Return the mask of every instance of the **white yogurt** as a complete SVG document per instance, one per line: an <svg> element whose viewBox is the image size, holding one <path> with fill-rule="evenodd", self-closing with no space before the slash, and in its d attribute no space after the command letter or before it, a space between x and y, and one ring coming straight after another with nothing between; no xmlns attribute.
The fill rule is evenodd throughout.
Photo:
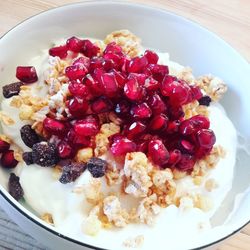
<svg viewBox="0 0 250 250"><path fill-rule="evenodd" d="M138 235L143 235L145 239L142 249L156 249L157 242L161 242L162 249L169 249L173 250L182 249L186 249L193 246L196 238L210 228L209 220L220 205L231 187L236 156L237 137L235 128L227 117L225 112L221 105L217 104L213 104L209 107L210 115L211 129L213 129L216 135L216 144L220 145L225 149L227 153L225 158L220 160L215 169L209 172L204 181L211 178L215 179L220 186L213 191L208 193L204 187L194 185L190 177L185 177L177 183L177 193L194 193L198 192L210 196L214 202L214 207L211 212L206 213L197 208L193 208L189 210L182 210L173 205L161 210L160 214L156 219L155 225L151 227L146 225L132 224L122 229L103 229L96 237L91 237L83 234L81 227L82 221L86 218L91 207L85 199L84 195L71 192L74 188L80 185L87 184L92 177L87 170L74 183L62 184L57 180L53 176L51 168L46 168L35 165L26 166L20 163L20 181L23 188L26 202L40 215L47 213L52 214L55 226L58 231L80 241L97 246L110 249L123 249L122 242L130 237L134 237ZM11 126L3 126L4 133L10 137L25 151L29 150L23 143L20 137L20 128L25 124L18 118L18 110L9 105L10 99L5 99L2 103L2 110L6 111L11 118L15 120L15 124ZM162 54L159 59L162 63L170 65L170 73L175 74L182 69L181 65L169 61L168 54ZM46 65L44 59L38 57L31 63L36 66L40 73L43 69L42 65Z"/></svg>

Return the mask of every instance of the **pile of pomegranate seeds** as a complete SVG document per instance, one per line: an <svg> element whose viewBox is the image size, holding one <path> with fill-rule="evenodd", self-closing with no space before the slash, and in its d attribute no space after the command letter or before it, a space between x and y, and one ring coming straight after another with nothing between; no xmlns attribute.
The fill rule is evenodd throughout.
<svg viewBox="0 0 250 250"><path fill-rule="evenodd" d="M84 40L71 36L64 45L49 49L49 55L66 58L69 52L76 57L70 66L66 67L65 74L69 78L68 86L70 94L66 102L69 115L62 121L57 120L53 117L47 117L43 122L44 127L48 134L59 139L57 144L58 158L63 159L72 159L79 149L86 147L95 147L94 142L95 135L99 132L101 126L100 117L102 113L115 113L121 122L121 132L109 138L110 150L115 157L125 156L127 152L143 151L153 163L161 168L170 167L185 171L192 170L195 162L210 153L216 139L213 131L209 129L210 125L208 118L198 115L186 120L184 118L183 105L190 103L197 99L203 105L209 105L210 99L202 94L201 90L195 86L190 86L187 82L169 74L168 66L158 64L158 56L154 51L146 50L143 55L132 58L123 53L122 48L113 42L107 45L102 54L99 47L89 40ZM26 80L25 70L30 71L30 77L32 68L19 71L19 79Z"/></svg>

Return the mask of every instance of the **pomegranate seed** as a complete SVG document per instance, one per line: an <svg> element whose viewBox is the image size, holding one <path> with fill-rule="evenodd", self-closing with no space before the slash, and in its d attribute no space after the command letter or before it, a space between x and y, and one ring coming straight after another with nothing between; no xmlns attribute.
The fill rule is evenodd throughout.
<svg viewBox="0 0 250 250"><path fill-rule="evenodd" d="M145 88L149 91L154 91L158 89L159 87L159 82L152 77L151 76L149 77L145 80L145 85L144 83Z"/></svg>
<svg viewBox="0 0 250 250"><path fill-rule="evenodd" d="M152 75L154 79L155 79L159 82L162 82L163 78L167 75L168 75L169 71L168 66L156 64L148 64L145 70L145 73L149 75Z"/></svg>
<svg viewBox="0 0 250 250"><path fill-rule="evenodd" d="M139 136L141 134L146 130L146 125L141 122L137 121L135 122L134 122L127 128L126 135L128 139L134 139L134 138Z"/></svg>
<svg viewBox="0 0 250 250"><path fill-rule="evenodd" d="M201 90L198 86L190 86L191 90L191 97L192 95L191 101L194 100L198 100L203 97Z"/></svg>
<svg viewBox="0 0 250 250"><path fill-rule="evenodd" d="M113 70L109 71L113 73L116 80L117 84L119 88L124 88L124 87L126 80L123 74L120 72L114 69L111 69Z"/></svg>
<svg viewBox="0 0 250 250"><path fill-rule="evenodd" d="M103 87L99 81L93 77L91 77L93 76L89 74L84 78L83 79L83 84L87 84L85 85L90 89L91 93L95 96L99 96L103 94L104 92ZM96 71L97 70L93 71L96 72ZM97 75L94 76L97 77Z"/></svg>
<svg viewBox="0 0 250 250"><path fill-rule="evenodd" d="M121 47L114 42L112 42L108 44L105 49L103 53L104 55L108 53L111 53L121 55L123 54L122 49Z"/></svg>
<svg viewBox="0 0 250 250"><path fill-rule="evenodd" d="M158 114L160 115L156 115L150 122L149 125L149 129L154 131L157 130L162 130L166 128L168 124L168 120L167 116L163 114Z"/></svg>
<svg viewBox="0 0 250 250"><path fill-rule="evenodd" d="M117 95L118 91L118 86L115 75L113 72L109 72L111 73L104 73L101 77L102 81L101 82L104 90L104 94L108 97L113 97Z"/></svg>
<svg viewBox="0 0 250 250"><path fill-rule="evenodd" d="M144 55L147 59L149 64L157 64L159 58L157 54L154 52L150 50L146 50L144 53Z"/></svg>
<svg viewBox="0 0 250 250"><path fill-rule="evenodd" d="M69 38L66 43L67 47L67 49L72 51L76 53L79 53L81 50L84 44L83 40L82 40L78 38L73 36L74 37Z"/></svg>
<svg viewBox="0 0 250 250"><path fill-rule="evenodd" d="M82 64L77 64L70 66L66 67L65 72L66 76L71 80L82 79L88 72L87 68Z"/></svg>
<svg viewBox="0 0 250 250"><path fill-rule="evenodd" d="M25 83L33 83L37 81L38 79L35 67L29 66L18 66L16 69L16 78Z"/></svg>
<svg viewBox="0 0 250 250"><path fill-rule="evenodd" d="M71 115L78 118L83 116L86 112L88 108L88 102L79 97L73 97L68 101L67 106Z"/></svg>
<svg viewBox="0 0 250 250"><path fill-rule="evenodd" d="M196 159L201 159L210 153L213 147L209 148L206 148L201 147L197 148L194 155L195 155Z"/></svg>
<svg viewBox="0 0 250 250"><path fill-rule="evenodd" d="M184 118L185 114L181 106L173 106L169 107L168 111L168 115L171 120L180 120L183 116Z"/></svg>
<svg viewBox="0 0 250 250"><path fill-rule="evenodd" d="M58 135L59 136L63 135L67 132L66 129L67 131L65 124L57 120L56 120L48 117L44 119L43 124L44 129L45 129L50 133L54 135Z"/></svg>
<svg viewBox="0 0 250 250"><path fill-rule="evenodd" d="M169 97L170 103L174 106L179 106L185 104L188 99L189 95L190 88L189 87L186 83L185 85L177 81L172 81L171 83L167 83L169 82L169 76L166 76L163 80L161 87L161 91L162 95L167 96Z"/></svg>
<svg viewBox="0 0 250 250"><path fill-rule="evenodd" d="M202 129L197 132L197 141L199 146L203 148L212 148L216 141L216 139L215 135L213 131L209 129Z"/></svg>
<svg viewBox="0 0 250 250"><path fill-rule="evenodd" d="M1 140L0 141L0 153L3 153L7 151L8 149L9 151L10 145L10 144L5 141Z"/></svg>
<svg viewBox="0 0 250 250"><path fill-rule="evenodd" d="M179 130L182 135L188 135L192 134L196 132L200 129L208 129L210 125L210 122L208 118L202 115L198 115L194 116L189 119L183 121L180 125Z"/></svg>
<svg viewBox="0 0 250 250"><path fill-rule="evenodd" d="M58 149L59 157L63 159L71 157L72 153L72 149L70 145L65 141L61 141L58 145Z"/></svg>
<svg viewBox="0 0 250 250"><path fill-rule="evenodd" d="M152 113L152 112L148 105L145 102L134 106L133 106L131 110L130 111L130 112L133 117L133 118L138 119L146 119L151 117Z"/></svg>
<svg viewBox="0 0 250 250"><path fill-rule="evenodd" d="M90 146L90 138L86 136L87 137L83 136L79 136L78 133L77 135L74 129L70 129L70 130L67 135L65 139L66 139L67 143L68 141L70 145L75 147L78 146L86 147Z"/></svg>
<svg viewBox="0 0 250 250"><path fill-rule="evenodd" d="M154 114L157 114L164 113L167 109L166 105L162 99L158 94L153 94L155 95L150 96L148 100L148 103L150 107Z"/></svg>
<svg viewBox="0 0 250 250"><path fill-rule="evenodd" d="M116 104L115 109L115 113L118 115L123 116L127 116L125 115L129 114L130 109L130 105L128 101L124 100L121 100L120 102Z"/></svg>
<svg viewBox="0 0 250 250"><path fill-rule="evenodd" d="M69 91L71 94L71 95L79 97L84 97L88 96L89 92L88 87L86 85L82 84L80 80L72 80L74 81L70 81L68 87Z"/></svg>
<svg viewBox="0 0 250 250"><path fill-rule="evenodd" d="M91 110L95 113L97 114L109 111L112 109L112 105L111 101L107 98L103 96L100 97L93 101L93 103L91 105Z"/></svg>
<svg viewBox="0 0 250 250"><path fill-rule="evenodd" d="M182 171L188 171L193 170L194 164L195 164L195 160L193 156L188 154L182 154L180 161L176 164L176 168Z"/></svg>
<svg viewBox="0 0 250 250"><path fill-rule="evenodd" d="M17 166L18 162L14 157L14 152L13 150L9 150L4 152L2 153L4 154L2 154L0 162L2 167L5 168L9 169L10 168L15 168Z"/></svg>
<svg viewBox="0 0 250 250"><path fill-rule="evenodd" d="M162 167L163 166L168 163L169 157L169 153L168 151L161 140L157 139L153 139L155 140L151 140L148 145L148 156L151 158L154 163Z"/></svg>
<svg viewBox="0 0 250 250"><path fill-rule="evenodd" d="M83 40L83 46L81 52L86 56L90 58L94 56L97 56L98 52L99 54L100 48L89 40Z"/></svg>
<svg viewBox="0 0 250 250"><path fill-rule="evenodd" d="M99 124L98 120L94 117L93 116L89 116L84 119L80 120L78 120L74 125L74 129L77 135L82 136L91 136L96 135L99 131Z"/></svg>
<svg viewBox="0 0 250 250"><path fill-rule="evenodd" d="M147 58L144 56L140 57L134 57L129 63L127 67L127 71L130 73L139 73L143 72L144 68L147 66L148 62Z"/></svg>
<svg viewBox="0 0 250 250"><path fill-rule="evenodd" d="M121 138L116 140L112 143L112 144L110 149L113 155L116 156L123 156L130 152L134 152L136 149L136 144L132 141L126 138Z"/></svg>
<svg viewBox="0 0 250 250"><path fill-rule="evenodd" d="M180 121L179 120L175 120L173 121L169 121L166 131L167 133L172 134L178 132L180 124Z"/></svg>
<svg viewBox="0 0 250 250"><path fill-rule="evenodd" d="M87 57L81 56L83 57L79 57L73 61L72 65L76 65L78 64L82 65L86 68L89 69L90 63L90 59Z"/></svg>
<svg viewBox="0 0 250 250"><path fill-rule="evenodd" d="M178 163L181 159L181 154L180 150L176 149L175 149L171 151L170 150L169 156L170 154L169 158L168 165L173 166Z"/></svg>
<svg viewBox="0 0 250 250"><path fill-rule="evenodd" d="M130 79L134 79L138 81L139 85L144 86L145 82L146 78L147 80L147 75L143 74L135 73L130 73L128 77L129 81Z"/></svg>
<svg viewBox="0 0 250 250"><path fill-rule="evenodd" d="M124 86L124 92L128 99L132 100L133 101L137 101L141 100L144 94L142 87L138 84L138 81L134 79L129 79Z"/></svg>
<svg viewBox="0 0 250 250"><path fill-rule="evenodd" d="M109 61L113 62L111 64L114 66L111 68L120 69L121 67L123 62L121 57L119 55L109 52L110 53L106 53L103 57L106 62ZM105 62L104 64L104 69L105 67Z"/></svg>
<svg viewBox="0 0 250 250"><path fill-rule="evenodd" d="M194 145L190 142L187 140L183 139L179 141L179 149L180 149L182 153L188 153L192 154L194 151Z"/></svg>
<svg viewBox="0 0 250 250"><path fill-rule="evenodd" d="M54 47L49 49L49 55L55 57L57 56L58 57L61 59L63 59L67 57L67 50L68 50L66 45L64 45L62 46Z"/></svg>
<svg viewBox="0 0 250 250"><path fill-rule="evenodd" d="M89 67L90 72L92 72L96 69L99 68L103 68L104 58L100 57L92 57L90 60L90 69Z"/></svg>

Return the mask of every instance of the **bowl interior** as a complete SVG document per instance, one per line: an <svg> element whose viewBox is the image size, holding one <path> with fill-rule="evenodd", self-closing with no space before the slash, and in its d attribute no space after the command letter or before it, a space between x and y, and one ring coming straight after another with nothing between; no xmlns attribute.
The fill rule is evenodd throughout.
<svg viewBox="0 0 250 250"><path fill-rule="evenodd" d="M0 41L0 73L1 85L15 81L15 69L17 65L25 65L33 57L40 54L42 50L52 46L53 41L72 36L94 37L103 39L110 31L121 29L128 29L141 38L145 47L155 48L163 52L169 52L172 60L191 67L196 76L209 73L220 77L227 83L229 90L223 101L223 105L240 134L242 139L249 149L250 145L250 110L249 106L250 92L250 84L249 79L250 71L248 63L234 50L222 40L207 30L185 19L164 11L140 5L114 2L90 2L66 6L46 12L27 20L4 36ZM250 172L248 168L249 156L240 150L235 171L235 178L232 189L223 206L214 218L214 224L217 225L225 220L225 215L229 214L236 194L242 192L249 186ZM246 205L249 200L249 195L241 210L231 218L235 225L229 231L235 230L249 220L249 214L245 213ZM217 240L221 236L217 235L207 241Z"/></svg>

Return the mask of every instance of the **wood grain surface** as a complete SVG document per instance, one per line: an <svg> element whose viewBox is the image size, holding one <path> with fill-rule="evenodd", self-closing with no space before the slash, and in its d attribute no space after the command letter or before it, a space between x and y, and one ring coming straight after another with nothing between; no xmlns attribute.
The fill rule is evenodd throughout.
<svg viewBox="0 0 250 250"><path fill-rule="evenodd" d="M137 0L136 2L157 6L181 15L190 19L206 27L217 34L225 40L237 50L250 62L250 0L163 0ZM0 0L0 36L17 24L25 19L42 11L55 7L80 1L60 0ZM44 249L41 245L37 243L23 233L14 223L10 221L4 213L0 211L0 249L21 249L15 246L19 246L23 249ZM224 242L217 250L250 250L250 224L238 233ZM25 235L22 238L16 236L21 234Z"/></svg>

